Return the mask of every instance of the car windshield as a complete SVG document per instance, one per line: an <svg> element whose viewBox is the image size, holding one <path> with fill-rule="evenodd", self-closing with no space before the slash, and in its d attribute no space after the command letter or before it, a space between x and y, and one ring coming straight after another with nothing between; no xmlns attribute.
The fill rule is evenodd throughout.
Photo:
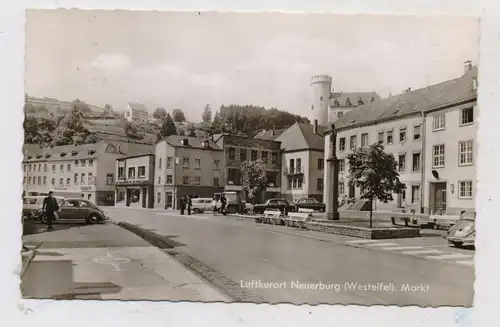
<svg viewBox="0 0 500 327"><path fill-rule="evenodd" d="M475 212L466 212L460 216L460 220L475 220L475 216L476 216Z"/></svg>

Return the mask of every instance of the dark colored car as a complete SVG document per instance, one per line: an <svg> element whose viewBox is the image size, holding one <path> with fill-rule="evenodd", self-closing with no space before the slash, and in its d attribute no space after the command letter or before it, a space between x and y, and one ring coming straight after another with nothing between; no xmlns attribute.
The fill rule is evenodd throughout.
<svg viewBox="0 0 500 327"><path fill-rule="evenodd" d="M262 214L267 210L279 210L285 215L289 214L287 213L289 212L294 212L295 210L295 206L290 204L287 200L283 199L269 199L263 204L257 204L253 206L253 210L254 214Z"/></svg>
<svg viewBox="0 0 500 327"><path fill-rule="evenodd" d="M93 203L87 200L75 198L66 198L60 205L60 210L56 216L56 221L84 221L88 224L94 224L108 220L109 220L109 216L105 214L103 210ZM46 223L46 217L45 213L40 215L42 222Z"/></svg>
<svg viewBox="0 0 500 327"><path fill-rule="evenodd" d="M295 204L297 211L300 209L311 209L315 211L324 212L325 212L326 207L324 203L318 202L316 199L312 198L301 198L296 201Z"/></svg>
<svg viewBox="0 0 500 327"><path fill-rule="evenodd" d="M457 223L450 228L445 236L448 243L456 247L469 246L475 246L475 222L476 212L464 212L460 217Z"/></svg>

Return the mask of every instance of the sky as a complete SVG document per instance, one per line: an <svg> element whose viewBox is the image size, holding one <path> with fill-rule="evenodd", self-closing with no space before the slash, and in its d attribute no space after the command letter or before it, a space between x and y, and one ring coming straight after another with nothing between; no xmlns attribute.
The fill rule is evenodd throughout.
<svg viewBox="0 0 500 327"><path fill-rule="evenodd" d="M26 57L25 86L27 95L71 101L77 98L97 106L112 105L115 111L124 110L129 102L143 103L152 112L159 106L169 111L176 108L182 109L189 120L199 121L205 105L209 104L214 112L223 104L248 104L276 108L305 116L312 103L311 76L325 74L332 76L334 92L376 92L382 97L398 94L409 87L415 89L458 77L463 73L463 62L471 59L475 65L478 59L479 26L477 18L452 16L396 16L317 14L246 13L74 10L53 10L31 10L27 12L26 31Z"/></svg>

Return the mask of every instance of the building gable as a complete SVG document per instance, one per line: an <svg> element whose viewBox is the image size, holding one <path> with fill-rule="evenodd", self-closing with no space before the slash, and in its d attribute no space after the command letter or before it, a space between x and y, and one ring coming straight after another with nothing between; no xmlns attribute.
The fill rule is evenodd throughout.
<svg viewBox="0 0 500 327"><path fill-rule="evenodd" d="M274 141L281 141L281 148L287 151L291 151L303 149L308 149L309 146L299 125L299 123L295 123L286 130L278 137Z"/></svg>

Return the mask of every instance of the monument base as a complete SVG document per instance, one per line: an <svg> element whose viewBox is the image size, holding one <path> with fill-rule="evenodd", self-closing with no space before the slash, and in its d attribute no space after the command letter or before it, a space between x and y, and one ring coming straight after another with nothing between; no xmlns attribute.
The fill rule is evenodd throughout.
<svg viewBox="0 0 500 327"><path fill-rule="evenodd" d="M340 217L338 212L328 212L327 215L327 220L340 220Z"/></svg>

